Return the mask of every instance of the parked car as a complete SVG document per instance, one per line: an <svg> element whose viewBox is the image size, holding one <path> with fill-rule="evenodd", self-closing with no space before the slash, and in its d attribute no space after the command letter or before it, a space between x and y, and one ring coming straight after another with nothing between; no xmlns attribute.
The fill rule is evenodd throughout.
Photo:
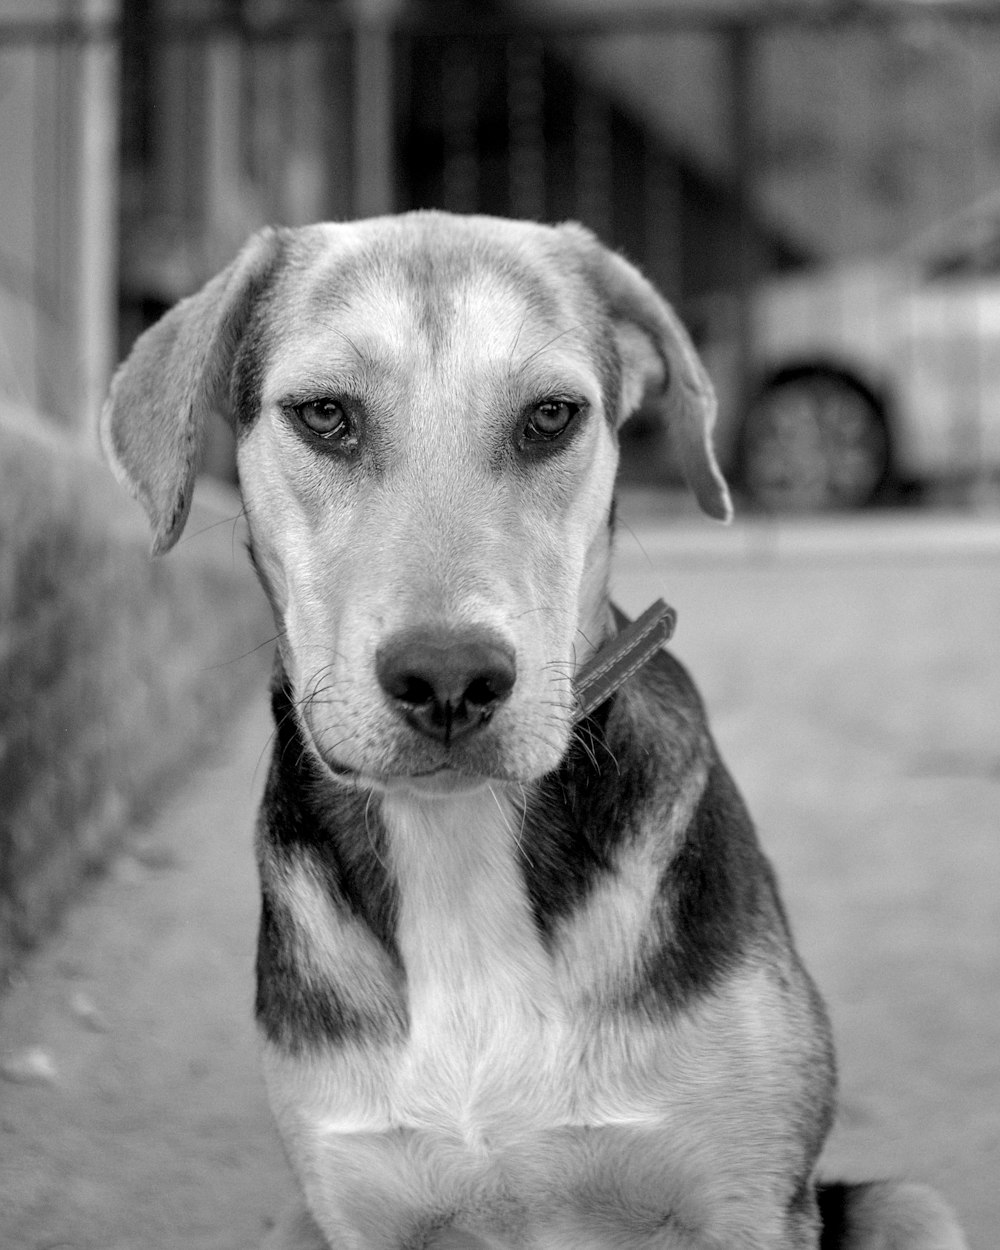
<svg viewBox="0 0 1000 1250"><path fill-rule="evenodd" d="M801 271L762 283L752 301L753 374L748 394L736 395L736 303L732 297L714 297L706 303L701 347L720 394L719 446L730 474L750 501L769 510L812 510L859 507L883 498L902 483L994 476L1000 469L1000 190L889 255Z"/></svg>

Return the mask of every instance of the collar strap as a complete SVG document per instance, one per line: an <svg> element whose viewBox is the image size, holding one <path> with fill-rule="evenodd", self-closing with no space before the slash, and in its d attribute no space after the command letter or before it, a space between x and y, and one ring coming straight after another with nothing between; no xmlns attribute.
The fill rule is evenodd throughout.
<svg viewBox="0 0 1000 1250"><path fill-rule="evenodd" d="M591 713L613 694L630 677L646 664L657 650L673 635L677 612L661 599L654 602L636 621L630 621L616 606L612 605L619 631L590 658L577 675L575 681L576 719L581 719Z"/></svg>

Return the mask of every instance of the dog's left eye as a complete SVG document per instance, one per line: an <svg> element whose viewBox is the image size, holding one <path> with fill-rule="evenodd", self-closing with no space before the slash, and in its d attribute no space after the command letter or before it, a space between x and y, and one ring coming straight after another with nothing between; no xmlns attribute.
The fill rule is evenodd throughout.
<svg viewBox="0 0 1000 1250"><path fill-rule="evenodd" d="M351 428L349 419L342 405L334 399L320 399L305 402L295 405L293 410L299 419L314 433L320 437L333 441L344 439L349 436Z"/></svg>
<svg viewBox="0 0 1000 1250"><path fill-rule="evenodd" d="M538 404L532 411L524 428L524 435L526 439L534 441L549 441L557 438L564 433L581 410L581 405L572 401L553 399Z"/></svg>

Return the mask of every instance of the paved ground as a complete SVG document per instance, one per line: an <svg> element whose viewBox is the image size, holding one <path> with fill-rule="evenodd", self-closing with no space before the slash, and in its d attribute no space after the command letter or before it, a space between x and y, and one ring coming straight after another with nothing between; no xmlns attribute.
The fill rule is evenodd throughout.
<svg viewBox="0 0 1000 1250"><path fill-rule="evenodd" d="M1000 524L874 518L839 529L824 524L715 530L682 516L663 526L637 505L621 538L617 594L634 611L661 593L680 610L676 647L702 684L720 743L750 802L779 873L801 947L831 1006L842 1060L843 1109L829 1152L829 1171L851 1176L904 1173L937 1183L963 1214L974 1250L992 1250L1000 1222L1000 681ZM202 768L76 907L59 935L29 963L0 1010L0 1246L7 1250L250 1250L291 1189L265 1109L249 1023L255 914L250 828L270 731L262 698L235 729L231 749Z"/></svg>

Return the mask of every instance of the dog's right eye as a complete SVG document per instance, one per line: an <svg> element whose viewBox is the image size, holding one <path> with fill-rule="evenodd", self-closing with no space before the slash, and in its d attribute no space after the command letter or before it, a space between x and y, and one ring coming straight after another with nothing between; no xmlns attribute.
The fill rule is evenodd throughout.
<svg viewBox="0 0 1000 1250"><path fill-rule="evenodd" d="M316 435L326 440L337 441L346 439L351 434L351 424L343 407L338 401L331 399L320 399L307 401L293 406L293 410L300 421Z"/></svg>

